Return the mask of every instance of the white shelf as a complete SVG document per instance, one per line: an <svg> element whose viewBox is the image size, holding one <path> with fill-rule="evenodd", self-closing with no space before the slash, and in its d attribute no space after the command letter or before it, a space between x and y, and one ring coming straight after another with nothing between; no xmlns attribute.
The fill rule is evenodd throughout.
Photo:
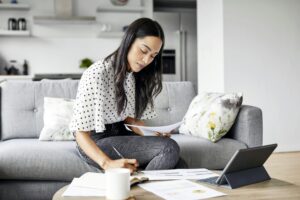
<svg viewBox="0 0 300 200"><path fill-rule="evenodd" d="M143 12L145 9L146 8L142 6L128 7L114 7L110 6L108 7L104 7L102 6L97 8L97 12Z"/></svg>
<svg viewBox="0 0 300 200"><path fill-rule="evenodd" d="M88 24L95 23L96 21L96 17L90 16L78 16L66 17L48 16L34 16L33 19L34 19L34 23L41 24Z"/></svg>
<svg viewBox="0 0 300 200"><path fill-rule="evenodd" d="M30 8L30 6L26 4L15 4L4 3L0 4L0 10L29 10Z"/></svg>
<svg viewBox="0 0 300 200"><path fill-rule="evenodd" d="M111 32L109 31L107 32L100 32L100 35L99 33L98 37L103 38L121 38L124 34L124 32L111 31Z"/></svg>
<svg viewBox="0 0 300 200"><path fill-rule="evenodd" d="M17 30L0 30L0 36L30 36L30 32L29 30L25 31Z"/></svg>

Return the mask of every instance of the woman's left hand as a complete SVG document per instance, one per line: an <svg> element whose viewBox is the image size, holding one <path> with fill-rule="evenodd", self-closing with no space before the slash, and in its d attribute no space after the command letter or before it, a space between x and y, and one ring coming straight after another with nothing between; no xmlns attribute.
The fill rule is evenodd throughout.
<svg viewBox="0 0 300 200"><path fill-rule="evenodd" d="M144 121L135 119L130 117L128 117L125 119L125 123L126 123L139 126L143 126L145 125ZM133 132L137 134L142 136L144 135L143 133L139 128L135 127L129 127Z"/></svg>
<svg viewBox="0 0 300 200"><path fill-rule="evenodd" d="M166 137L171 137L171 133L165 133L155 132L156 137L157 136Z"/></svg>

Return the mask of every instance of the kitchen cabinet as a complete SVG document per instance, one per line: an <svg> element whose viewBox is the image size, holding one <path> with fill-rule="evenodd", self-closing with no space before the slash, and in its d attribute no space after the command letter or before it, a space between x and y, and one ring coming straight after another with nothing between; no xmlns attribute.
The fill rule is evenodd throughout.
<svg viewBox="0 0 300 200"><path fill-rule="evenodd" d="M31 75L0 75L0 83L4 82L8 80L18 80L22 81L27 80L32 80L33 78L33 76Z"/></svg>

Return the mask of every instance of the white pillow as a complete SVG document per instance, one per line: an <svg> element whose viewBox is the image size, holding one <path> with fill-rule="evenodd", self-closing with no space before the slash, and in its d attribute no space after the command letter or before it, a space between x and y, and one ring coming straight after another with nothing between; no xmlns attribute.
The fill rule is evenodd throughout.
<svg viewBox="0 0 300 200"><path fill-rule="evenodd" d="M73 113L73 105L75 100L71 99L45 97L44 100L44 117L43 115L44 122L44 126L40 134L39 140L74 140L74 135L70 132L69 128L69 124L71 120Z"/></svg>
<svg viewBox="0 0 300 200"><path fill-rule="evenodd" d="M194 98L191 103L188 110L183 119L183 122L178 131L183 134L196 136L205 138L213 142L217 142L223 136L227 133L233 124L241 106L243 98L241 93L232 93L228 94L218 93L201 93Z"/></svg>

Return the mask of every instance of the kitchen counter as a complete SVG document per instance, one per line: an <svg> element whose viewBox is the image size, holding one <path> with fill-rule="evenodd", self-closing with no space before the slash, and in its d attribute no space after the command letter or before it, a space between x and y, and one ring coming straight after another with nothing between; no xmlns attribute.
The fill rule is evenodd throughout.
<svg viewBox="0 0 300 200"><path fill-rule="evenodd" d="M33 79L33 75L0 75L0 83L7 80L31 80Z"/></svg>

